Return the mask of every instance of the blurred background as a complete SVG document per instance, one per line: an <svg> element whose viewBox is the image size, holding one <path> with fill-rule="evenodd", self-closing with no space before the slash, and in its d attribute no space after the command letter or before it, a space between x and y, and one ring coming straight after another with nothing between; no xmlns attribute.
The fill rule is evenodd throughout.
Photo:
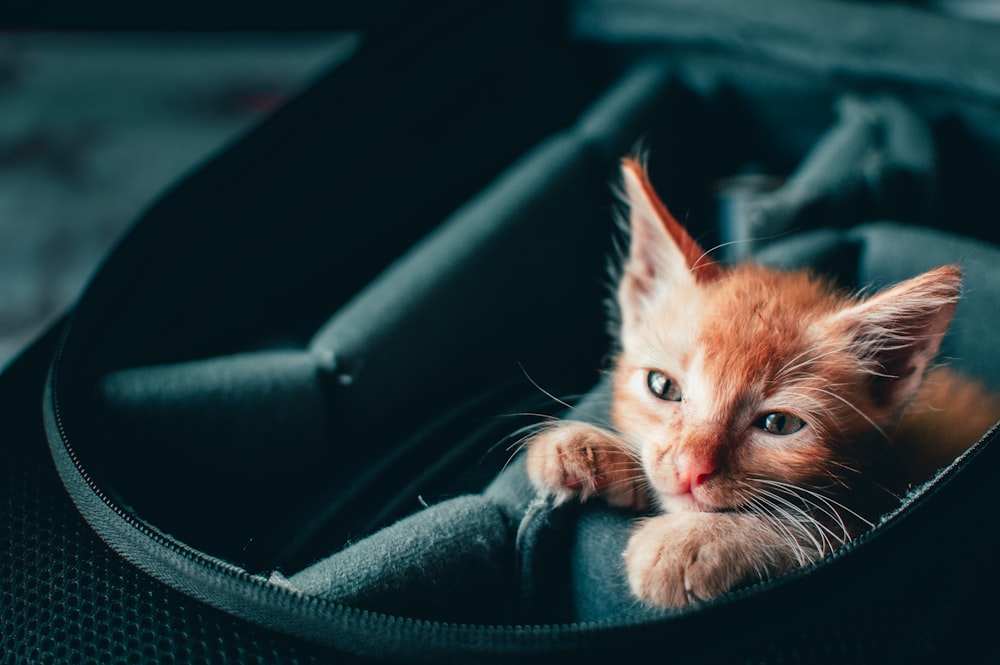
<svg viewBox="0 0 1000 665"><path fill-rule="evenodd" d="M317 26L347 26L359 31L395 18L398 23L442 0L414 3L403 0L375 0L369 3L308 3L304 0L287 0L279 5L175 0L170 3L99 0L95 3L37 0L31 3L12 3L0 11L0 63L0 370L73 302L100 261L132 222L173 184L283 104L319 76L348 59L360 44L360 33L316 31ZM1000 3L995 0L913 0L903 3L970 20L1000 22Z"/></svg>
<svg viewBox="0 0 1000 665"><path fill-rule="evenodd" d="M351 33L229 33L49 32L19 31L0 33L0 369L72 303L99 262L142 211L201 162L233 141L326 71L349 58L359 44Z"/></svg>

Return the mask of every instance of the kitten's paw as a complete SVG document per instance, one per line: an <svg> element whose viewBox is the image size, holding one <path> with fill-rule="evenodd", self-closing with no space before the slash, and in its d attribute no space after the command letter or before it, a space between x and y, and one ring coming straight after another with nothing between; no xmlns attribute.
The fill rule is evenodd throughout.
<svg viewBox="0 0 1000 665"><path fill-rule="evenodd" d="M675 608L719 596L748 578L762 578L766 571L766 561L769 549L761 540L761 530L755 525L745 523L729 514L717 513L685 512L658 516L646 521L632 536L624 554L629 585L634 595L640 599L658 606Z"/></svg>
<svg viewBox="0 0 1000 665"><path fill-rule="evenodd" d="M597 494L603 497L613 506L638 510L646 507L646 498L642 486L642 471L639 464L610 433L595 426L584 423L566 421L542 431L529 442L527 454L527 474L536 489L554 494L560 502L577 496L582 502Z"/></svg>

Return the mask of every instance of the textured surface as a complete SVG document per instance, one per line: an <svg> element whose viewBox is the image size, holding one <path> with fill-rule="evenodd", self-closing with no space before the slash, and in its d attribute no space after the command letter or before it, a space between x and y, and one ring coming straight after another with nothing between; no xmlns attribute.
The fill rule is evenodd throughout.
<svg viewBox="0 0 1000 665"><path fill-rule="evenodd" d="M0 581L0 662L5 663L235 663L280 663L284 664L344 662L344 656L335 657L316 647L302 646L284 637L247 624L158 584L110 551L81 519L56 476L39 423L6 419L0 429ZM9 371L0 387L0 397L10 413L27 413L37 401L44 364L36 361L33 376Z"/></svg>
<svg viewBox="0 0 1000 665"><path fill-rule="evenodd" d="M302 591L349 605L386 613L462 623L502 624L512 622L515 617L511 611L517 586L513 561L513 529L499 506L478 496L462 496L443 502L395 524L292 576L288 581Z"/></svg>

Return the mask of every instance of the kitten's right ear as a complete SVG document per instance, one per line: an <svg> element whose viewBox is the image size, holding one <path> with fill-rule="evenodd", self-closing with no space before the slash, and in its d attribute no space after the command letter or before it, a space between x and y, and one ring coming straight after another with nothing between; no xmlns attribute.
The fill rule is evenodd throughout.
<svg viewBox="0 0 1000 665"><path fill-rule="evenodd" d="M849 340L848 347L868 366L872 376L869 385L874 417L894 413L914 395L927 369L934 359L954 314L961 290L961 270L954 264L933 269L835 313L830 320L831 327Z"/></svg>
<svg viewBox="0 0 1000 665"><path fill-rule="evenodd" d="M708 259L697 243L670 213L657 196L641 163L630 157L622 161L621 170L625 201L629 209L630 245L619 286L618 298L625 322L645 317L650 302L655 300L658 294L688 289L699 283L706 283L716 278L721 271L717 264Z"/></svg>

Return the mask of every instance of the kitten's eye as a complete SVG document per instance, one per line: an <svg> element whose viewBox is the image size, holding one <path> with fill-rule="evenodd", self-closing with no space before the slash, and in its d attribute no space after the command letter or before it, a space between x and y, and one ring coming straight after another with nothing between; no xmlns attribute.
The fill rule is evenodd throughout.
<svg viewBox="0 0 1000 665"><path fill-rule="evenodd" d="M680 401L682 397L681 392L674 381L661 372L656 370L650 370L647 376L647 385L651 393L660 399L670 401Z"/></svg>
<svg viewBox="0 0 1000 665"><path fill-rule="evenodd" d="M784 436L797 432L806 426L805 421L798 417L787 413L779 412L774 412L763 415L757 422L757 426L767 432L775 435Z"/></svg>

